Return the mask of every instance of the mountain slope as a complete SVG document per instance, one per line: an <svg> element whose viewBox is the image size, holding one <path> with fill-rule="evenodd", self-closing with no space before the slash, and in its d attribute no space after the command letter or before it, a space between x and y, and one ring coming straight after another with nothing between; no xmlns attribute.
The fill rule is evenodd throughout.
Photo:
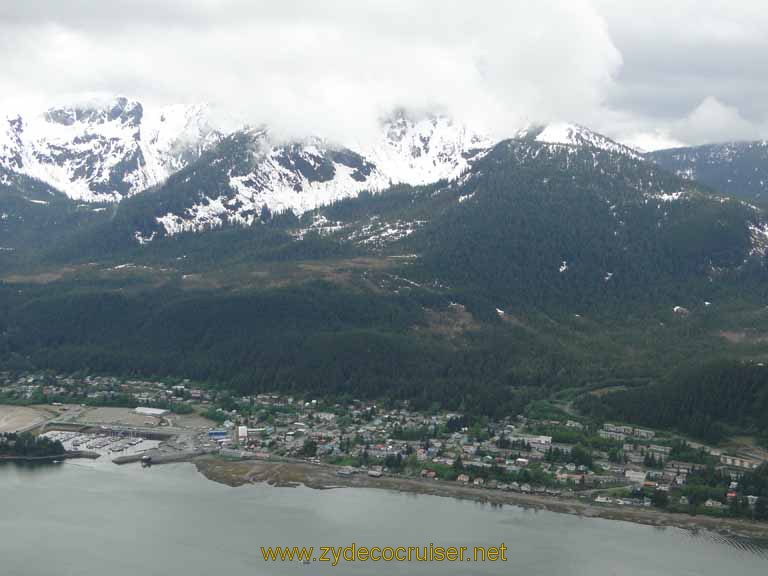
<svg viewBox="0 0 768 576"><path fill-rule="evenodd" d="M92 204L84 204L73 201L64 194L44 183L20 174L10 173L0 167L0 253L6 257L14 255L18 251L31 251L48 249L58 241L76 234L100 222L106 222L109 216L109 209L106 205Z"/></svg>
<svg viewBox="0 0 768 576"><path fill-rule="evenodd" d="M756 141L706 145L696 147L661 150L649 154L648 157L666 169L687 179L699 182L727 195L750 201L763 203L768 197L768 141Z"/></svg>
<svg viewBox="0 0 768 576"><path fill-rule="evenodd" d="M486 414L519 413L530 401L592 387L653 381L700 356L730 355L765 361L766 318L765 217L761 209L707 191L623 150L524 138L503 141L475 157L460 177L424 186L397 185L375 193L364 192L300 214L259 212L250 226L224 226L204 233L159 234L158 214L182 212L205 196L231 194L230 176L243 166L253 171L252 135L238 132L170 179L166 186L126 199L96 235L79 237L93 251L73 250L73 260L48 260L34 273L0 282L0 322L0 361L10 365L180 376L219 383L246 391L277 390L409 399L419 406L439 405ZM276 152L295 173L323 181L327 164L355 167L333 149L321 150L313 163L289 146ZM727 345L720 332L742 334L756 345ZM117 227L128 241L117 249L107 239ZM139 246L132 235L138 229L155 237Z"/></svg>
<svg viewBox="0 0 768 576"><path fill-rule="evenodd" d="M113 218L68 252L75 255L82 247L99 246L124 249L184 233L232 226L279 229L286 233L282 241L301 245L304 238L319 237L361 254L415 254L424 279L491 299L501 308L518 300L523 306L565 303L590 306L608 298L615 304L629 298L647 303L663 293L665 299L692 296L682 306L711 300L725 282L760 266L768 243L768 228L762 211L748 204L710 193L607 140L589 137L584 144L542 142L535 136L510 139L474 155L462 177L423 187L397 186L376 192L381 176L377 167L352 151L325 146L323 142L272 146L266 131L236 132L191 165L171 177L162 186L122 202ZM210 241L226 254L229 249L216 238ZM358 187L367 185L375 192L361 194ZM204 239L177 242L199 245ZM292 201L294 209L279 211Z"/></svg>
<svg viewBox="0 0 768 576"><path fill-rule="evenodd" d="M718 279L741 270L753 258L760 260L765 255L765 216L754 207L712 196L642 160L594 148L564 148L556 145L509 141L496 147L478 163L468 178L448 190L458 199L442 216L408 238L409 245L425 247L424 262L431 272L447 282L497 298L501 307L523 301L546 307L566 303L593 307L603 302L654 301L654 294L664 298L688 296L686 305L702 304Z"/></svg>
<svg viewBox="0 0 768 576"><path fill-rule="evenodd" d="M593 310L640 305L702 307L732 291L758 289L752 282L765 277L764 262L768 229L763 211L751 205L710 193L635 156L598 148L513 139L500 143L476 162L467 174L455 182L418 189L397 188L379 195L367 195L316 211L301 233L322 233L376 254L412 254L413 269L420 272L419 281L445 286L472 299L484 299L486 310L536 307Z"/></svg>
<svg viewBox="0 0 768 576"><path fill-rule="evenodd" d="M198 231L229 224L254 224L263 214L289 212L298 216L316 208L356 196L365 190L379 192L394 184L427 185L440 181L455 181L468 172L493 148L494 142L444 117L436 116L413 119L400 112L382 124L381 138L371 143L359 144L353 149L338 146L318 138L292 143L275 142L267 129L255 129L233 133L198 161L170 179L153 193L151 199L152 209L148 211L149 198L136 199L124 207L125 212L136 212L136 206L142 206L145 217L133 233L140 242L188 231ZM516 136L515 141L546 143L556 148L595 149L638 160L641 156L635 151L582 127L567 125L551 125L527 129Z"/></svg>

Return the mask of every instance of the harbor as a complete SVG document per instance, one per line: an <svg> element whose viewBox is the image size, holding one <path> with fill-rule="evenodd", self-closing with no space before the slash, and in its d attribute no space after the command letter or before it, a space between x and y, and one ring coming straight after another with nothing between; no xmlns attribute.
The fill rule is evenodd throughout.
<svg viewBox="0 0 768 576"><path fill-rule="evenodd" d="M48 462L59 463L65 460L84 459L103 465L138 463L153 465L184 461L215 451L219 446L207 435L213 423L195 414L181 416L162 410L143 408L91 407L72 404L66 405L31 407L3 406L3 423L8 433L31 433L41 439L62 443L64 453L48 456L1 457L0 461L37 463Z"/></svg>
<svg viewBox="0 0 768 576"><path fill-rule="evenodd" d="M42 434L42 436L61 442L64 446L68 453L86 451L96 454L101 457L107 457L111 459L119 455L140 455L148 451L155 449L160 445L160 441L147 439L134 432L109 430L100 432L76 432L51 430Z"/></svg>

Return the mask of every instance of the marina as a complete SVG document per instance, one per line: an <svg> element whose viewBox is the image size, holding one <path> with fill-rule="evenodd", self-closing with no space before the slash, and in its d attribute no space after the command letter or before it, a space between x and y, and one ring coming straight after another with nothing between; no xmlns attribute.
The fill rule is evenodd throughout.
<svg viewBox="0 0 768 576"><path fill-rule="evenodd" d="M120 431L106 431L98 433L86 433L52 430L41 435L52 440L60 441L68 452L85 451L92 452L102 457L112 458L118 455L138 455L150 450L156 449L160 445L160 441L147 439L134 432Z"/></svg>

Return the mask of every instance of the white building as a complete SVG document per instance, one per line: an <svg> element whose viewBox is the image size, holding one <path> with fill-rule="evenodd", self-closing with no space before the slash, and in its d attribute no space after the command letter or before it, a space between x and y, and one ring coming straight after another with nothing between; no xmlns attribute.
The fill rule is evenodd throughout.
<svg viewBox="0 0 768 576"><path fill-rule="evenodd" d="M625 470L625 478L631 482L637 484L641 484L645 481L646 477L646 471L630 470Z"/></svg>

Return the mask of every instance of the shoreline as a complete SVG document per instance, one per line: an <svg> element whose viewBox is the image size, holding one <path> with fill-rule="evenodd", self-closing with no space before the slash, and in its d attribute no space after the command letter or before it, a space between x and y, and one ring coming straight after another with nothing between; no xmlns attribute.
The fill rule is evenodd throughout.
<svg viewBox="0 0 768 576"><path fill-rule="evenodd" d="M205 456L190 460L201 474L209 480L232 487L262 483L277 487L290 487L305 486L312 489L323 490L338 488L371 488L406 493L448 497L496 505L509 505L593 518L631 522L652 527L672 527L695 531L703 529L731 537L768 541L768 523L755 522L746 519L677 514L651 508L625 508L596 504L590 500L545 496L472 487L444 481L388 476L376 478L363 474L348 476L336 476L337 466L326 464L315 464L303 462L286 462L262 460L246 460L234 461L212 456Z"/></svg>

